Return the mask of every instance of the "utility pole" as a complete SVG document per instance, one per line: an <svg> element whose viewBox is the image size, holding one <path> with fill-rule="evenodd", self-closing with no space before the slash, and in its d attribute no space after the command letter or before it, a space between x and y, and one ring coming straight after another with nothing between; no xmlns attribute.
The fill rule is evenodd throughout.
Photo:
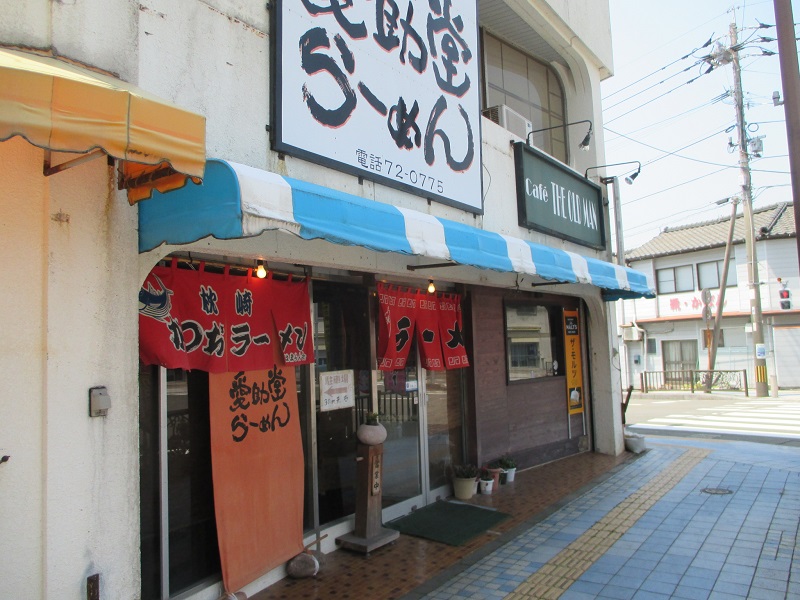
<svg viewBox="0 0 800 600"><path fill-rule="evenodd" d="M755 388L757 397L768 397L768 384L766 360L766 348L764 343L763 322L756 247L755 242L751 187L751 179L742 87L738 48L738 40L736 24L730 23L730 52L733 64L734 86L734 96L736 111L738 134L739 162L742 179L742 203L744 220L751 321L756 380Z"/></svg>
<svg viewBox="0 0 800 600"><path fill-rule="evenodd" d="M800 75L798 68L797 45L791 0L774 0L774 8L777 33L782 85L784 96L784 109L786 125L795 221L800 224ZM799 261L800 259L800 237L797 241Z"/></svg>
<svg viewBox="0 0 800 600"><path fill-rule="evenodd" d="M736 218L738 198L731 198L732 208L723 265L723 271L719 281L720 291L718 298L712 338L709 347L709 371L713 371L715 367L715 363L721 334L721 327L723 312L723 307L725 300L726 285L728 276L731 250ZM705 392L710 394L713 381L713 373L706 378L705 387Z"/></svg>

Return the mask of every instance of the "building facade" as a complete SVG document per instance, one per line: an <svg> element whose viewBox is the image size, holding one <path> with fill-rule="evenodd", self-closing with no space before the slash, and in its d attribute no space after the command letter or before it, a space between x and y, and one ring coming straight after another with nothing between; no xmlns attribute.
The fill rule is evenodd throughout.
<svg viewBox="0 0 800 600"><path fill-rule="evenodd" d="M714 369L735 372L733 385L743 387L742 371L746 372L750 389L755 385L754 359L755 355L750 314L750 289L744 219L740 211L735 220L726 284L722 286L726 243L731 220L727 218L666 229L647 243L626 253L627 264L651 275L657 286L657 298L618 302L624 381L638 389L643 386L643 372L671 372L709 369L709 331L713 330L714 320L705 318L704 313L715 318L720 300L723 304L720 339ZM792 388L800 386L796 366L800 353L800 313L793 297L798 291L798 271L795 221L790 202L754 209L755 253L757 262L769 386L773 388Z"/></svg>
<svg viewBox="0 0 800 600"><path fill-rule="evenodd" d="M623 452L615 314L610 299L653 294L646 275L610 264L605 191L581 174L603 164L599 82L612 72L609 11L607 2L525 1L240 2L235 0L82 3L27 0L6 4L0 26L0 143L4 272L16 293L5 297L6 312L0 408L1 549L0 597L49 598L217 598L227 591L256 592L285 575L284 563L306 545L333 552L337 538L353 530L356 507L356 429L375 411L387 428L381 481L383 521L452 494L448 473L456 463L486 464L508 453L524 468L583 451ZM248 512L267 516L255 536L274 551L268 562L242 567L234 540ZM587 127L596 133L588 153L576 151ZM286 432L287 447L268 446ZM256 440L263 454L241 450Z"/></svg>

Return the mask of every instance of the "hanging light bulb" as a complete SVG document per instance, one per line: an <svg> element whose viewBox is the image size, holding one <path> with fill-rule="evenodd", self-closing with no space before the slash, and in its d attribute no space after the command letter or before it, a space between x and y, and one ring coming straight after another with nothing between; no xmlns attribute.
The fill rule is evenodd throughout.
<svg viewBox="0 0 800 600"><path fill-rule="evenodd" d="M257 261L257 267L255 273L257 277L262 279L266 277L267 273L262 260Z"/></svg>
<svg viewBox="0 0 800 600"><path fill-rule="evenodd" d="M435 293L436 289L436 288L432 279L430 279L428 284L427 291L430 295L431 294Z"/></svg>

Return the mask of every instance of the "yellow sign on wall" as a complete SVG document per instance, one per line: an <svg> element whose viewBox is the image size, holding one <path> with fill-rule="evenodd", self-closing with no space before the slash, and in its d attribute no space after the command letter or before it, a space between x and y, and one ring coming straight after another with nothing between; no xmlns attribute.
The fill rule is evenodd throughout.
<svg viewBox="0 0 800 600"><path fill-rule="evenodd" d="M582 379L581 343L578 311L565 309L563 313L564 317L564 328L566 371L567 395L568 411L570 415L584 413L584 401Z"/></svg>

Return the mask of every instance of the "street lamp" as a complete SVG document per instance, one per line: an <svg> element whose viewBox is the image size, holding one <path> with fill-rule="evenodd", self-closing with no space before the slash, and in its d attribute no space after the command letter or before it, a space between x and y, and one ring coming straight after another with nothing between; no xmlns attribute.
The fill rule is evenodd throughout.
<svg viewBox="0 0 800 600"><path fill-rule="evenodd" d="M606 185L612 184L613 190L613 205L615 224L616 249L617 257L617 264L624 266L624 248L622 230L622 223L620 201L620 195L617 176L605 177L600 176L600 182ZM638 165L637 170L629 175L625 176L625 182L631 186L641 171L642 166L640 161L629 161L625 162L589 167L585 172L586 179L590 170L625 165Z"/></svg>
<svg viewBox="0 0 800 600"><path fill-rule="evenodd" d="M605 185L613 184L613 195L617 260L617 265L624 266L624 247L623 243L619 185L617 176L607 177L600 176L600 182ZM631 185L641 172L642 164L638 161L629 161L625 162L589 167L585 172L584 176L588 179L589 170L626 165L637 165L637 170L624 178L627 184ZM625 351L625 369L621 368L623 363L622 355L620 355L620 383L627 385L629 380L627 347L623 341L621 352ZM616 330L616 314L609 311L608 315L609 323L609 330ZM625 303L622 299L620 306L622 324L626 323L625 312ZM614 342L615 348L618 343Z"/></svg>
<svg viewBox="0 0 800 600"><path fill-rule="evenodd" d="M580 149L588 152L590 149L591 138L593 129L592 121L588 120L582 120L580 121L573 122L532 131L528 133L526 141L529 146L531 145L531 136L534 134L555 129L564 128L574 125L584 123L589 123L589 129L583 140L579 145Z"/></svg>

